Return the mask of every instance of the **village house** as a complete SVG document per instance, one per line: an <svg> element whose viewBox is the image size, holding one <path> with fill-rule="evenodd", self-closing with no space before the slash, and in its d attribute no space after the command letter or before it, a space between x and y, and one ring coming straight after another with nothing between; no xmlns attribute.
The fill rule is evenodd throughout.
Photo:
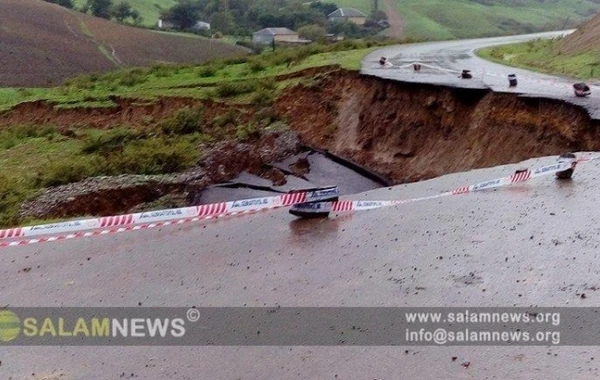
<svg viewBox="0 0 600 380"><path fill-rule="evenodd" d="M347 21L352 22L358 25L363 25L366 21L367 17L365 14L354 8L338 8L337 10L331 13L327 16L329 21L333 22L342 21Z"/></svg>
<svg viewBox="0 0 600 380"><path fill-rule="evenodd" d="M311 42L304 40L300 39L298 33L287 28L273 27L275 28L266 28L253 33L253 43L261 45L268 45L274 42L279 43L300 43Z"/></svg>

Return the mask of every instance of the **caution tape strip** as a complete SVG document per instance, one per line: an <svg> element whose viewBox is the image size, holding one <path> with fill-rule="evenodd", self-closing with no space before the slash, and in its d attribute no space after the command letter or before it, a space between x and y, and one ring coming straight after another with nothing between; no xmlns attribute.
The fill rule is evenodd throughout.
<svg viewBox="0 0 600 380"><path fill-rule="evenodd" d="M241 212L284 207L299 203L322 199L326 191L322 190L289 193L276 196L217 203L190 207L162 210L156 211L88 219L57 223L15 228L0 230L0 239L41 236L59 233L76 232L101 228L125 226L139 224L149 224L166 221L193 218L205 219L210 217L230 214L233 215Z"/></svg>
<svg viewBox="0 0 600 380"><path fill-rule="evenodd" d="M198 214L194 216L146 223L117 226L107 229L102 229L85 232L81 230L67 234L52 236L43 236L38 238L13 241L0 241L0 248L2 248L96 236L155 228L213 219L229 216L248 214L271 210L275 208L297 205L309 202L334 212L346 212L370 210L445 197L465 194L507 186L517 183L525 182L538 177L550 175L570 169L574 169L578 164L600 159L600 156L559 161L558 163L529 170L518 171L512 175L462 187L446 192L434 195L401 200L375 201L352 201L348 200L328 202L312 201L327 196L329 189L285 194L280 196L259 198L192 207ZM109 217L113 224L122 221L135 221L137 216L145 213L125 215ZM19 230L22 235L29 227L1 231L7 236L7 231ZM56 225L65 226L73 221ZM164 210L156 213L163 213L170 210ZM171 214L162 217L172 217Z"/></svg>
<svg viewBox="0 0 600 380"><path fill-rule="evenodd" d="M507 186L518 183L525 182L538 177L550 175L570 169L574 169L577 164L591 161L600 158L598 157L564 161L530 170L519 171L509 176L486 181L476 184L457 188L451 191L429 196L401 200L383 201L347 201L325 202L316 202L311 205L315 211L330 211L334 212L355 211L363 211L393 206L451 196L460 195Z"/></svg>
<svg viewBox="0 0 600 380"><path fill-rule="evenodd" d="M112 234L135 231L151 229L174 225L178 225L205 220L212 220L227 216L233 216L256 213L270 210L271 208L257 209L234 212L182 219L165 221L160 222L126 226L101 230L87 231L80 231L64 235L50 236L43 236L38 238L13 241L0 241L0 249L3 248L28 245L42 243L76 239L77 238L91 237Z"/></svg>

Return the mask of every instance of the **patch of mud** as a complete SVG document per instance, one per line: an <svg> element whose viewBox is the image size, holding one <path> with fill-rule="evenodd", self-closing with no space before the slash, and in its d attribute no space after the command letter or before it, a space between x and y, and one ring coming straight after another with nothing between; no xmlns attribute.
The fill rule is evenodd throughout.
<svg viewBox="0 0 600 380"><path fill-rule="evenodd" d="M310 164L309 160L305 157L300 157L297 161L290 165L289 164L289 169L293 172L295 176L302 178L306 178L305 177L310 171Z"/></svg>
<svg viewBox="0 0 600 380"><path fill-rule="evenodd" d="M296 134L289 131L281 132L267 132L246 143L240 143L231 141L218 144L215 148L211 149L207 156L201 164L210 179L214 183L224 182L229 180L244 171L266 178L276 178L281 181L281 176L275 172L269 164L283 159L299 152L300 142Z"/></svg>

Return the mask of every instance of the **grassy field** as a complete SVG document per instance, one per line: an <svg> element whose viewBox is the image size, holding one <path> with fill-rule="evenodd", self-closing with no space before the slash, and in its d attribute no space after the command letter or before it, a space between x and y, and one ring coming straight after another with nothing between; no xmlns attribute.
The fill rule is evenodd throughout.
<svg viewBox="0 0 600 380"><path fill-rule="evenodd" d="M404 21L404 32L407 37L423 39L445 39L526 33L544 30L554 30L577 25L600 10L600 4L593 0L524 0L518 1L504 0L396 0L396 7ZM371 0L336 0L337 5L347 7L353 7L368 13L370 9ZM383 7L380 0L380 9Z"/></svg>
<svg viewBox="0 0 600 380"><path fill-rule="evenodd" d="M538 40L525 43L507 45L479 50L477 54L484 58L500 63L546 73L585 79L596 78L600 77L600 56L599 52L588 52L571 55L562 54L557 47L558 40Z"/></svg>

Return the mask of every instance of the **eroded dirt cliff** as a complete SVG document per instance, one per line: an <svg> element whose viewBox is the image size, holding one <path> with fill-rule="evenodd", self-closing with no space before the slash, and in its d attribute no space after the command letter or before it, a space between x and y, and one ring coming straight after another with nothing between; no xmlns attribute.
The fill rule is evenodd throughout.
<svg viewBox="0 0 600 380"><path fill-rule="evenodd" d="M397 183L425 179L448 173L515 162L537 156L559 154L565 151L598 150L600 145L599 123L590 119L585 110L556 100L520 97L515 94L500 94L489 91L459 89L403 83L362 76L355 73L339 71L319 79L313 86L296 86L279 99L276 106L278 111L288 117L291 127L298 132L304 142L352 159L390 178Z"/></svg>

